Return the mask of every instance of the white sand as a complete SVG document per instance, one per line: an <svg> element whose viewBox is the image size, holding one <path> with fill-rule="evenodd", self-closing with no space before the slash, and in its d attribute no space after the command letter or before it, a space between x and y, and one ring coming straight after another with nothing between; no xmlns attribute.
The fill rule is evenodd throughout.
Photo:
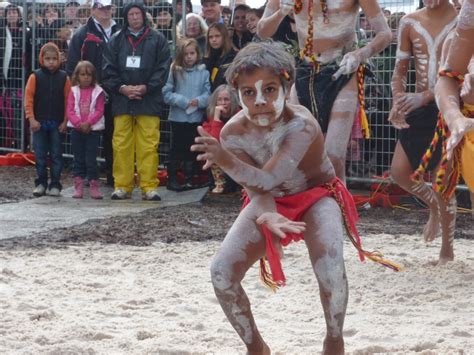
<svg viewBox="0 0 474 355"><path fill-rule="evenodd" d="M91 244L60 249L34 249L23 251L0 251L0 354L78 353L117 354L169 353L244 354L245 350L236 334L227 322L214 296L208 270L211 258L220 243L218 242L167 244L157 243L151 247L139 247ZM405 264L405 272L396 273L370 262L360 263L352 246L346 243L345 248L350 294L344 334L348 353L359 354L385 353L396 354L468 354L474 352L474 258L472 254L472 240L455 240L456 260L443 268L428 265L439 252L439 241L427 246L416 236L371 235L365 238L366 249L380 248L392 259ZM315 354L321 351L325 327L317 286L302 242L287 249L284 267L289 285L273 295L259 283L256 267L249 272L244 285L251 300L258 325L267 342L277 354Z"/></svg>

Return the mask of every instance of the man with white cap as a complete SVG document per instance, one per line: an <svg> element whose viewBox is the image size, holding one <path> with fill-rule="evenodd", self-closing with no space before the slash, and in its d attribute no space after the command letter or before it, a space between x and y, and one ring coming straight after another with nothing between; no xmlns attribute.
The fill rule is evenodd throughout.
<svg viewBox="0 0 474 355"><path fill-rule="evenodd" d="M86 24L78 29L72 38L70 44L66 69L69 76L71 76L77 64L81 60L88 60L96 67L98 82L101 83L102 77L102 63L103 51L112 34L118 31L119 27L112 18L113 9L111 0L92 0L91 5L92 9L92 13ZM105 127L103 141L105 161L105 168L107 175L107 184L113 186L112 168L113 156L112 146L113 120L111 113L111 104L109 100L105 106Z"/></svg>

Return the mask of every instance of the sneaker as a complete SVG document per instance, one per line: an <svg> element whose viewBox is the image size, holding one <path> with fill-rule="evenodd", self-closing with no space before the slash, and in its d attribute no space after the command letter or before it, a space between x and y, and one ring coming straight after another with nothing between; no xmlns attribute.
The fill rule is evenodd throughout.
<svg viewBox="0 0 474 355"><path fill-rule="evenodd" d="M143 194L142 198L145 200L150 201L161 201L161 199L159 195L158 194L157 190L151 190Z"/></svg>
<svg viewBox="0 0 474 355"><path fill-rule="evenodd" d="M114 190L111 196L111 199L114 200L123 200L129 198L130 198L130 196L125 190L121 188L118 188Z"/></svg>
<svg viewBox="0 0 474 355"><path fill-rule="evenodd" d="M33 191L33 195L36 197L40 197L44 195L46 190L44 186L41 184L40 184L36 186Z"/></svg>
<svg viewBox="0 0 474 355"><path fill-rule="evenodd" d="M60 196L60 189L59 189L55 187L51 188L48 192L48 194L49 196L58 197Z"/></svg>

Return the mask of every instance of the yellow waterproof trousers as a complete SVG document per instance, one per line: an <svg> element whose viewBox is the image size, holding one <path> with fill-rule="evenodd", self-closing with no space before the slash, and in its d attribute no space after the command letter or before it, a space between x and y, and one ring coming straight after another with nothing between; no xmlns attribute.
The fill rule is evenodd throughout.
<svg viewBox="0 0 474 355"><path fill-rule="evenodd" d="M158 147L160 136L160 116L155 116L139 115L135 116L129 115L120 115L114 117L114 130L112 142L113 148L113 174L115 182L115 188L121 188L130 194L133 190L135 185L135 162L140 187L143 192L147 192L157 188L160 182L157 177L158 165Z"/></svg>

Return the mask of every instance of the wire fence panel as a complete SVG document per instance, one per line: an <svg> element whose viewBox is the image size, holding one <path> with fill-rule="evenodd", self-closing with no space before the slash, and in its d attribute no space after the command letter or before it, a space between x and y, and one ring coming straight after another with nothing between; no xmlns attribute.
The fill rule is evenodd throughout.
<svg viewBox="0 0 474 355"><path fill-rule="evenodd" d="M39 66L38 57L41 46L50 41L58 45L62 54L62 69L66 67L70 40L79 27L86 23L91 14L91 0L62 0L39 1L24 0L11 2L20 7L15 22L15 14L8 13L0 14L2 25L0 29L0 51L11 54L7 72L3 63L1 100L0 105L0 152L17 151L30 151L31 139L28 125L24 118L23 90L30 73ZM415 10L419 3L414 0L379 0L394 36L392 42L383 52L371 59L367 66L365 84L365 106L371 133L371 139L363 139L359 133L361 129L354 128L347 152L347 161L346 165L348 179L370 181L375 176L380 176L389 169L397 138L397 132L387 120L392 104L390 83L395 63L398 24L402 16ZM165 113L161 119L161 134L159 148L160 166L167 161L172 137L170 125L167 120L168 108L165 106ZM359 46L372 38L374 34L366 18L361 14L358 31ZM159 18L155 0L143 1L148 10L148 18L155 26L163 26L163 19ZM169 41L171 51L174 55L176 33L175 26L157 27ZM123 24L122 9L127 0L113 0L113 18L119 24ZM64 142L64 155L72 158L69 133ZM409 90L414 91L414 69L409 71L408 84ZM173 22L177 20L176 1L172 4ZM101 140L99 158L103 162L104 152L103 143Z"/></svg>

